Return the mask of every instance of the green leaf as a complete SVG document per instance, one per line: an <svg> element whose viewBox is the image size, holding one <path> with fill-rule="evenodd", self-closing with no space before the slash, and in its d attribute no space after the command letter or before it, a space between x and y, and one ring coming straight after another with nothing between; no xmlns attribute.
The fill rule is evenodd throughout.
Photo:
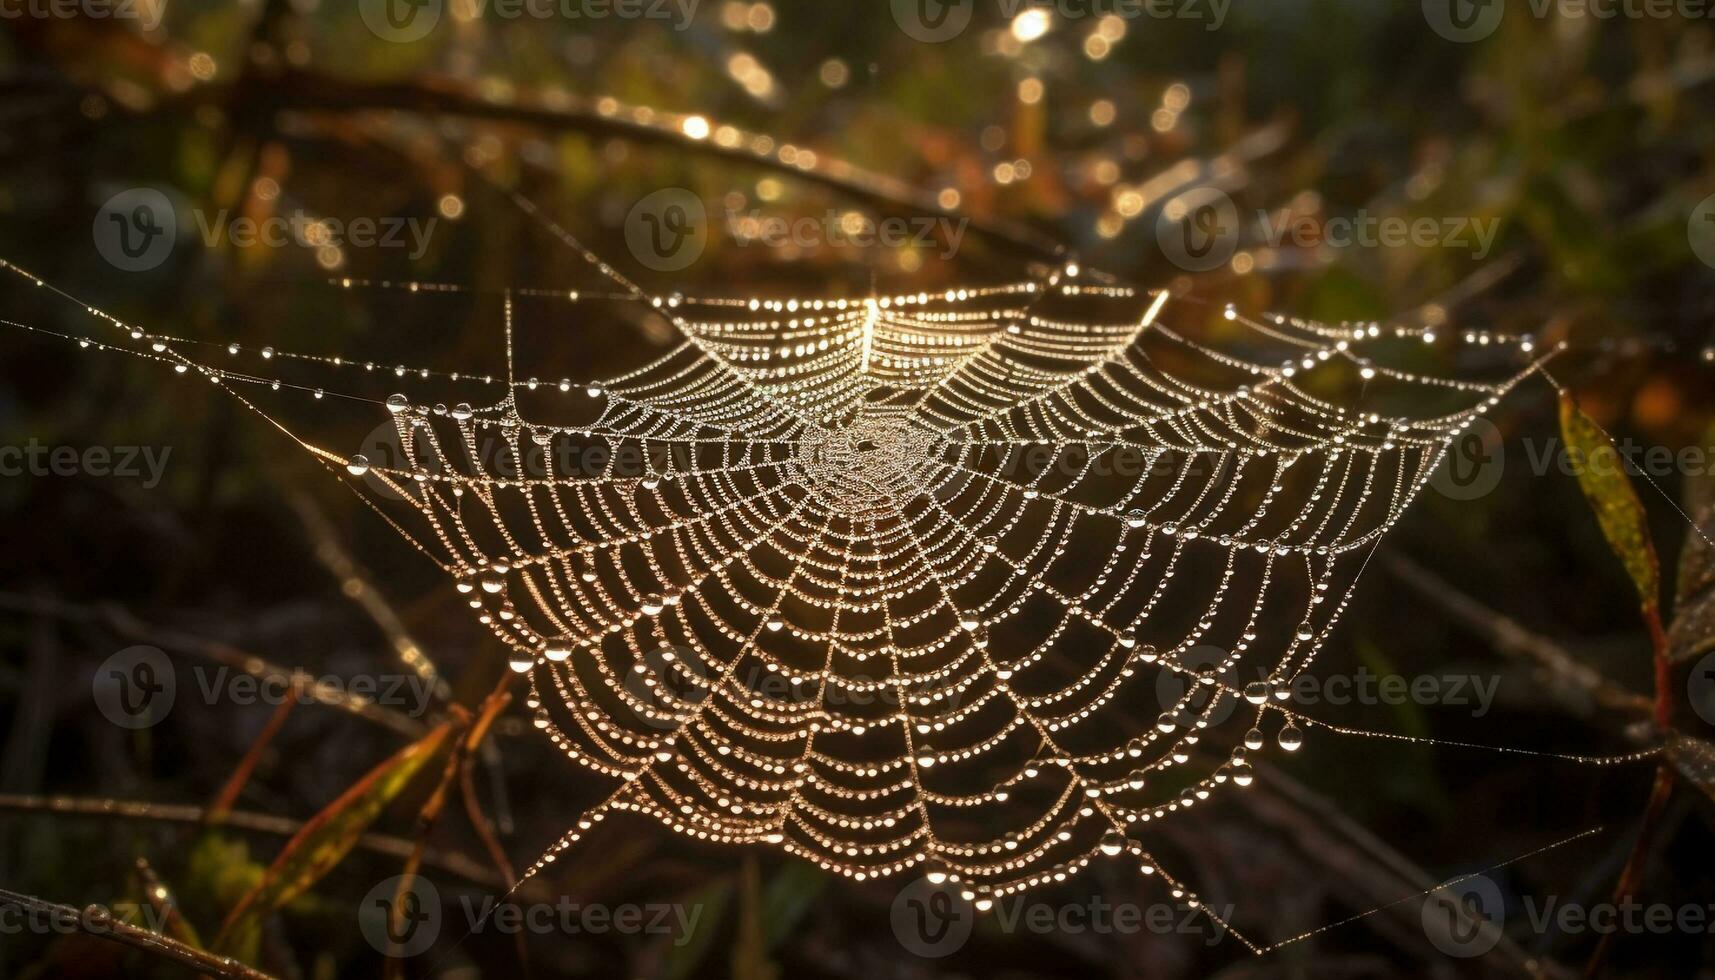
<svg viewBox="0 0 1715 980"><path fill-rule="evenodd" d="M1660 604L1660 563L1649 535L1645 511L1624 469L1624 459L1604 430L1580 409L1570 394L1562 394L1560 406L1561 427L1579 482L1611 547L1623 563L1639 595L1646 619L1658 628Z"/></svg>
<svg viewBox="0 0 1715 980"><path fill-rule="evenodd" d="M341 861L388 805L409 785L415 776L446 747L455 726L450 722L440 725L369 772L332 803L305 824L287 844L257 885L234 906L214 944L214 951L253 961L263 919L310 888Z"/></svg>

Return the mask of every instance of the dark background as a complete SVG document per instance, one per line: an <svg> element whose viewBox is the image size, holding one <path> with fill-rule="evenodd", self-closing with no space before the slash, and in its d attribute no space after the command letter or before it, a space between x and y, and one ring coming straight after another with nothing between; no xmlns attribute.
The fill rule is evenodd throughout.
<svg viewBox="0 0 1715 980"><path fill-rule="evenodd" d="M1061 249L1130 281L1156 285L1181 275L1157 247L1154 205L1122 217L1120 195L1187 159L1204 165L1261 130L1283 138L1222 178L1241 209L1499 219L1492 255L1451 248L1246 248L1252 261L1195 278L1202 296L1332 321L1390 317L1454 295L1449 331L1490 328L1573 345L1552 370L1613 433L1647 446L1709 445L1715 272L1694 255L1687 223L1715 187L1715 20L1538 16L1517 1L1491 38L1462 44L1436 34L1417 1L1235 0L1225 22L1137 17L1103 54L1096 19L1058 16L1043 39L1017 45L993 2L952 42L915 42L881 3L701 3L686 30L653 20L455 20L410 45L378 40L346 3L170 1L157 29L92 17L21 16L0 21L0 255L128 321L183 337L480 371L500 371L498 289L592 289L590 270L508 200L514 187L652 291L770 296L924 288L1015 278ZM193 664L202 640L324 674L376 674L392 664L386 635L316 554L320 523L469 702L491 687L501 657L436 571L260 417L163 367L15 330L0 334L0 445L171 447L165 478L0 477L0 885L77 906L138 895L135 859L146 856L204 931L279 848L279 835L126 818L49 815L20 798L33 793L206 806L269 719L268 707L189 703L143 734L108 725L90 697L95 666L121 647L150 642ZM1533 381L1494 413L1509 455L1495 490L1473 501L1427 493L1383 546L1322 666L1328 671L1499 676L1499 704L1484 718L1458 706L1351 707L1338 719L1390 731L1564 753L1625 753L1655 738L1623 694L1651 695L1650 647L1631 588L1572 477L1530 472L1522 446L1557 436L1553 390ZM942 976L1470 976L1580 967L1597 937L1537 932L1512 914L1508 945L1475 962L1448 959L1424 939L1417 900L1259 958L1199 935L1002 934L985 922L955 956L924 961L900 946L889 920L897 883L852 884L775 855L699 846L632 818L610 821L546 876L552 891L580 902L700 903L700 930L681 946L650 936L531 936L533 976ZM1237 925L1264 941L1286 939L1601 824L1603 833L1492 874L1508 895L1604 902L1631 845L1650 785L1648 764L1612 768L1375 740L1323 738L1265 778L1259 792L1159 830L1201 894L1237 905ZM959 251L739 247L718 228L700 260L669 276L631 260L622 227L634 203L662 187L688 188L720 212L911 214L910 208L568 112L519 112L553 92L704 114L935 193L957 189L961 211L1014 234L967 233ZM159 268L130 273L103 262L91 237L98 210L117 191L159 187L184 211L439 219L427 251L208 246L190 229ZM304 820L404 741L400 732L322 705L294 710L240 797L240 810ZM481 793L513 862L526 863L604 791L539 742L515 707L479 764ZM379 976L351 908L401 861L362 848L269 926L264 964L283 977ZM630 306L575 314L544 296L519 303L520 357L544 378L606 376L641 364L671 340L665 320ZM1646 854L1643 900L1710 905L1710 799L1682 785ZM176 975L91 941L0 935L0 976ZM1621 936L1608 963L1615 976L1706 975L1707 934ZM1671 583L1700 474L1672 472L1640 488ZM513 943L490 933L413 961L408 975L521 976ZM8 274L0 277L0 318L82 336L100 325ZM1162 902L1152 885L1116 865L1041 900ZM368 428L299 398L297 421L340 446ZM337 287L342 277L453 282L472 291L430 295ZM1582 684L1521 654L1528 633L1604 679ZM457 812L434 831L439 850L483 853ZM409 839L416 805L405 800L375 829ZM1425 365L1457 372L1458 350L1427 351ZM1031 176L1002 183L995 167L1021 160ZM1692 622L1675 633L1681 650L1706 641ZM1455 592L1490 610L1462 620ZM1096 125L1090 105L1106 98L1115 119ZM1041 100L1020 101L1026 78L1041 80Z"/></svg>

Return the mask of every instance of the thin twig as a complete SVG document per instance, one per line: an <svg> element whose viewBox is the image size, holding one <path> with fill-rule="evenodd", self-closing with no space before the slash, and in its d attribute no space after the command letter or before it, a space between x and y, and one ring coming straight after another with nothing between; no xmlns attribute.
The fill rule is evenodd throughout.
<svg viewBox="0 0 1715 980"><path fill-rule="evenodd" d="M126 819L175 824L200 825L208 822L208 810L201 806L73 797L0 794L0 812L43 813L59 815ZM496 874L480 862L458 853L432 852L425 856L424 863L450 874L486 888L498 888L503 883ZM234 829L290 838L302 829L302 822L290 818L234 809L225 815L222 826ZM398 859L407 859L413 851L413 842L402 838L368 832L359 838L358 845L371 852Z"/></svg>
<svg viewBox="0 0 1715 980"><path fill-rule="evenodd" d="M270 975L253 969L234 959L213 954L192 947L171 938L130 925L114 917L110 911L98 905L91 905L82 910L0 888L0 904L18 907L30 914L51 916L55 930L80 933L125 945L186 966L204 974L235 980L276 980Z"/></svg>
<svg viewBox="0 0 1715 980"><path fill-rule="evenodd" d="M275 684L286 685L303 676L303 672L291 670L224 643L147 624L116 604L87 605L49 598L0 592L0 610L24 612L50 616L67 621L97 623L127 639L160 647L165 650L204 659ZM304 686L303 695L323 705L340 709L413 738L421 737L428 729L422 722L382 706L369 698L318 681Z"/></svg>
<svg viewBox="0 0 1715 980"><path fill-rule="evenodd" d="M211 824L218 824L230 812L258 765L267 748L280 730L298 702L299 685L294 682L287 698L282 701L223 786L209 810L208 817Z"/></svg>
<svg viewBox="0 0 1715 980"><path fill-rule="evenodd" d="M1625 908L1641 885L1646 859L1675 784L1675 773L1671 762L1665 759L1658 768L1648 804L1645 809L1638 835L1616 883L1613 895L1614 907ZM1615 938L1615 931L1609 931L1602 936L1585 969L1585 976L1590 979L1599 976Z"/></svg>
<svg viewBox="0 0 1715 980"><path fill-rule="evenodd" d="M1455 588L1409 558L1396 554L1387 554L1382 559L1386 568L1398 579L1438 606L1457 622L1486 638L1498 654L1529 663L1546 673L1554 683L1547 686L1549 690L1576 690L1584 693L1598 706L1631 714L1648 716L1655 709L1651 699L1620 687L1577 659L1553 641L1531 631Z"/></svg>
<svg viewBox="0 0 1715 980"><path fill-rule="evenodd" d="M330 521L306 494L294 493L288 496L288 501L313 540L315 557L339 580L343 594L354 601L386 635L396 655L405 667L430 684L437 697L444 701L452 693L422 646L412 637L403 620L341 543Z"/></svg>
<svg viewBox="0 0 1715 980"><path fill-rule="evenodd" d="M508 671L502 674L496 688L484 702L478 714L459 735L457 743L446 761L441 777L432 793L419 810L413 851L407 859L395 893L389 935L395 935L402 928L407 906L406 899L420 870L430 835L443 814L463 762L486 737L494 720L511 700L508 689L515 674ZM403 971L403 960L390 952L383 974L386 980L395 980Z"/></svg>

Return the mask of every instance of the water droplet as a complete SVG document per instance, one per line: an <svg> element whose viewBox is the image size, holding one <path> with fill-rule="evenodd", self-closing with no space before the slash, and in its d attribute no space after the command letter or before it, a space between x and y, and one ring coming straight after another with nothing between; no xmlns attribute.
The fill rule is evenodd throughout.
<svg viewBox="0 0 1715 980"><path fill-rule="evenodd" d="M497 594L504 590L505 586L504 580L497 576L489 575L491 576L484 576L480 581L480 585L483 591L492 594Z"/></svg>
<svg viewBox="0 0 1715 980"><path fill-rule="evenodd" d="M1244 696L1247 701L1254 705L1261 705L1267 700L1269 693L1269 687L1265 682L1257 681L1246 685Z"/></svg>
<svg viewBox="0 0 1715 980"><path fill-rule="evenodd" d="M778 632L784 628L785 620L777 614L768 617L765 623L767 630L771 632Z"/></svg>
<svg viewBox="0 0 1715 980"><path fill-rule="evenodd" d="M1135 790L1140 790L1145 786L1147 774L1145 770L1140 768L1132 770L1128 777L1127 784L1130 789Z"/></svg>
<svg viewBox="0 0 1715 980"><path fill-rule="evenodd" d="M1126 839L1118 830L1110 830L1103 833L1098 843L1098 848L1103 855L1111 857L1116 856L1124 850L1126 845Z"/></svg>
<svg viewBox="0 0 1715 980"><path fill-rule="evenodd" d="M368 472L370 465L369 461L363 454L354 455L349 459L346 467L349 473L354 476L362 476Z"/></svg>
<svg viewBox="0 0 1715 980"><path fill-rule="evenodd" d="M406 411L410 406L409 401L405 395L396 393L389 396L386 401L386 406L389 411L396 414Z"/></svg>
<svg viewBox="0 0 1715 980"><path fill-rule="evenodd" d="M512 670L517 673L528 673L534 665L534 659L516 656L509 660L509 665Z"/></svg>
<svg viewBox="0 0 1715 980"><path fill-rule="evenodd" d="M650 594L642 599L641 610L645 615L654 616L660 614L665 607L665 598L659 594Z"/></svg>
<svg viewBox="0 0 1715 980"><path fill-rule="evenodd" d="M1141 509L1134 509L1127 512L1126 517L1126 522L1129 527L1135 529L1144 527L1147 522L1147 513Z"/></svg>
<svg viewBox="0 0 1715 980"><path fill-rule="evenodd" d="M992 554L998 550L999 545L998 538L991 535L982 538L980 544L983 553Z"/></svg>
<svg viewBox="0 0 1715 980"><path fill-rule="evenodd" d="M472 407L467 403L461 403L454 406L451 412L452 417L456 420L462 421L470 419L474 414Z"/></svg>
<svg viewBox="0 0 1715 980"><path fill-rule="evenodd" d="M1251 785L1254 780L1254 770L1248 764L1240 763L1234 765L1231 770L1232 781L1239 787L1245 787Z"/></svg>
<svg viewBox="0 0 1715 980"><path fill-rule="evenodd" d="M1292 723L1288 723L1278 734L1277 741L1281 748L1289 752L1294 752L1300 749L1304 742L1303 732Z"/></svg>
<svg viewBox="0 0 1715 980"><path fill-rule="evenodd" d="M1260 750L1264 744L1264 734L1258 729L1253 727L1246 732L1244 736L1244 744L1247 749L1253 750Z"/></svg>
<svg viewBox="0 0 1715 980"><path fill-rule="evenodd" d="M562 662L568 659L571 653L570 648L558 646L552 646L544 649L544 655L549 661L556 662Z"/></svg>

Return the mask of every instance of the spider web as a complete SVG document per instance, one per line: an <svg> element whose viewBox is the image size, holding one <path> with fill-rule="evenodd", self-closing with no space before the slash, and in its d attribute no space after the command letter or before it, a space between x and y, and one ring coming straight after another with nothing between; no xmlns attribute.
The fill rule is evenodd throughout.
<svg viewBox="0 0 1715 980"><path fill-rule="evenodd" d="M649 365L597 384L522 382L513 373L513 296L506 298L507 379L371 364L400 378L504 385L497 402L429 405L403 394L367 401L397 432L398 457L380 462L299 442L350 480L407 540L439 563L529 681L533 721L570 760L620 784L526 872L536 874L611 811L635 811L700 840L774 846L858 881L921 868L935 884L951 881L976 907L1124 855L1194 906L1198 903L1141 842L1147 825L1252 783L1254 753L1298 750L1315 721L1288 704L1291 681L1314 664L1376 543L1431 477L1451 442L1532 368L1489 382L1437 378L1387 366L1374 350L1434 339L1427 328L1315 322L1210 309L1188 298L1111 284L1072 265L1040 279L930 294L780 300L660 297L643 290L520 200L627 297L656 309L679 329L683 341ZM203 364L183 353L193 342L141 331L91 307L90 313L150 347L100 344L198 372L222 388L282 387L280 378ZM350 370L350 359L231 346L227 353ZM564 459L604 461L595 471L553 466ZM1232 353L1197 339L1220 332ZM1440 404L1422 417L1395 406ZM1494 337L1527 353L1529 339Z"/></svg>

